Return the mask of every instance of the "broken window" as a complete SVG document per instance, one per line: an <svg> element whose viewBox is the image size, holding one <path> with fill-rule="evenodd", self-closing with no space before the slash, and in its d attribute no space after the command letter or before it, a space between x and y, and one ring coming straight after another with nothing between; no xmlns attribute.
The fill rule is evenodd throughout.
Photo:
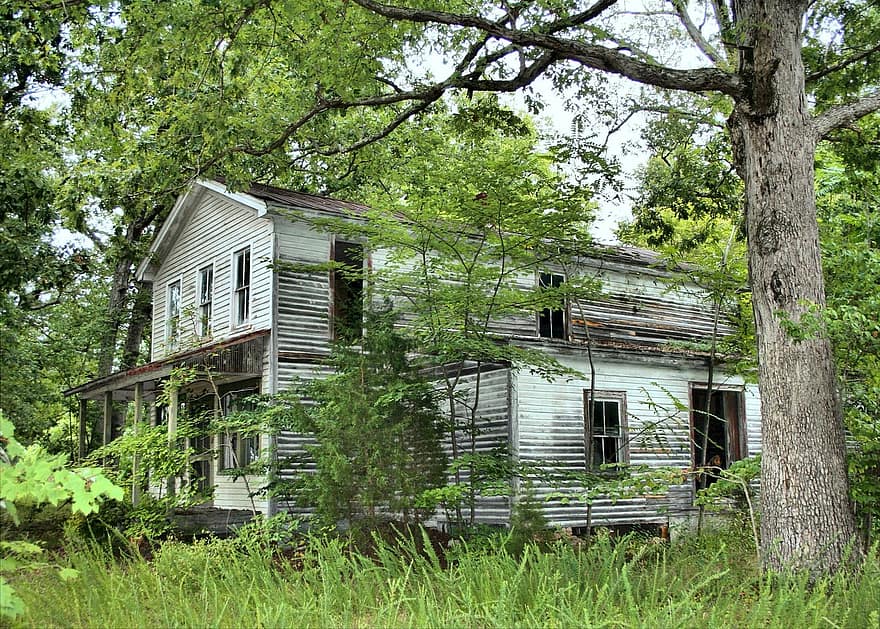
<svg viewBox="0 0 880 629"><path fill-rule="evenodd" d="M225 430L220 436L220 470L225 470L244 467L253 463L259 458L260 448L260 434L249 434L243 431ZM221 412L224 418L240 413L244 413L255 410L256 406L252 398L258 394L259 389L258 385L247 385L221 394Z"/></svg>
<svg viewBox="0 0 880 629"><path fill-rule="evenodd" d="M603 465L612 465L627 462L627 453L625 433L626 427L625 392L593 391L592 405L590 402L590 390L584 390L584 398L585 420L588 452L586 459L591 469L598 470ZM587 412L592 406L592 413Z"/></svg>
<svg viewBox="0 0 880 629"><path fill-rule="evenodd" d="M179 344L181 317L181 281L177 280L168 284L166 298L166 345L168 350L176 350Z"/></svg>
<svg viewBox="0 0 880 629"><path fill-rule="evenodd" d="M538 320L539 337L563 339L567 338L566 329L566 310L564 302L557 308L545 308L539 313ZM564 276L558 274L546 273L539 273L539 287L542 289L557 289L561 287L564 282Z"/></svg>
<svg viewBox="0 0 880 629"><path fill-rule="evenodd" d="M193 452L188 459L190 464L188 480L190 486L198 495L209 495L213 486L211 465L213 458L212 439L210 433L210 425L214 412L215 394L211 391L196 395L186 395L181 403L181 416L189 424L186 429L185 447Z"/></svg>
<svg viewBox="0 0 880 629"><path fill-rule="evenodd" d="M250 315L250 295L251 273L251 254L250 247L248 247L234 252L234 291L233 295L234 313L234 326L240 326L245 324L249 321Z"/></svg>
<svg viewBox="0 0 880 629"><path fill-rule="evenodd" d="M697 488L707 486L716 480L717 474L721 469L727 469L731 463L744 457L746 453L744 422L744 398L742 390L720 389L713 389L709 401L706 387L693 386L691 390L691 433L693 444L693 469L707 469L707 474L697 475Z"/></svg>
<svg viewBox="0 0 880 629"><path fill-rule="evenodd" d="M205 337L211 334L212 303L213 291L213 265L209 265L199 270L198 293L198 330L199 336Z"/></svg>
<svg viewBox="0 0 880 629"><path fill-rule="evenodd" d="M364 249L362 244L339 241L334 242L332 261L337 265L331 275L333 319L332 326L334 339L346 342L354 342L361 338L363 330L364 270Z"/></svg>

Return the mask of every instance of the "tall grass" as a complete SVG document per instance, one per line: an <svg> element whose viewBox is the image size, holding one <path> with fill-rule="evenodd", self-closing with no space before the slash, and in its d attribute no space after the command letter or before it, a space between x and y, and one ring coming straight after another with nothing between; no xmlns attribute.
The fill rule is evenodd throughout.
<svg viewBox="0 0 880 629"><path fill-rule="evenodd" d="M118 561L96 547L73 552L65 560L80 573L78 578L64 583L49 571L20 577L15 584L28 606L28 613L13 626L66 627L589 627L875 627L880 623L880 559L875 548L859 574L835 577L811 587L805 579L769 579L758 574L752 554L721 537L667 548L632 538L616 542L600 537L585 551L562 544L544 550L528 545L518 557L507 552L501 539L479 548L462 545L455 549L457 559L446 569L432 553L417 555L414 544L400 548L380 544L373 559L350 553L341 540L309 539L304 561L281 561L257 546L243 550L235 542L219 540L189 544L166 542L150 562L140 559Z"/></svg>

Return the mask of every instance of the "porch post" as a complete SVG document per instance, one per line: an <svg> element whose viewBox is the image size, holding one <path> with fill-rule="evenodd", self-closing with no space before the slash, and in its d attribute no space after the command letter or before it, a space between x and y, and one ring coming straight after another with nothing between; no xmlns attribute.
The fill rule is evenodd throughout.
<svg viewBox="0 0 880 629"><path fill-rule="evenodd" d="M103 416L103 420L102 445L107 445L112 439L112 409L113 395L112 390L104 393Z"/></svg>
<svg viewBox="0 0 880 629"><path fill-rule="evenodd" d="M177 386L171 386L169 392L169 400L167 412L168 416L167 426L169 447L174 447L176 436L176 428L178 412L178 396L179 392ZM172 476L167 479L167 487L168 495L174 495L176 492L176 478Z"/></svg>
<svg viewBox="0 0 880 629"><path fill-rule="evenodd" d="M82 461L86 457L87 425L87 413L88 407L86 398L79 398L79 413L78 417L79 421L78 430L78 461Z"/></svg>
<svg viewBox="0 0 880 629"><path fill-rule="evenodd" d="M141 500L142 488L142 481L138 478L140 463L140 454L136 450L133 455L132 464L132 502L133 506L137 506ZM134 399L133 433L136 437L140 430L140 425L142 421L143 407L143 383L139 382L135 384Z"/></svg>

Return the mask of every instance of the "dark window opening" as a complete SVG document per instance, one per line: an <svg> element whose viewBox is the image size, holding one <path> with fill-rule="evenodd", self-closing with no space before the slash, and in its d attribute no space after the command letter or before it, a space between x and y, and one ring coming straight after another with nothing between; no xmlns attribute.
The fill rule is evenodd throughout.
<svg viewBox="0 0 880 629"><path fill-rule="evenodd" d="M361 338L363 332L364 288L363 268L364 264L364 248L360 244L336 241L333 254L333 262L339 265L333 272L333 335L336 340L354 342Z"/></svg>
<svg viewBox="0 0 880 629"><path fill-rule="evenodd" d="M245 467L257 461L260 455L260 434L249 431L235 431L230 428L221 433L219 441L220 447L220 470L226 470ZM220 400L221 414L225 419L238 413L247 413L256 410L256 405L252 397L259 393L258 385L239 385L240 387L223 393Z"/></svg>
<svg viewBox="0 0 880 629"><path fill-rule="evenodd" d="M211 335L212 321L213 279L213 266L209 265L199 270L198 293L198 307L199 311L198 316L198 326L199 336L205 337Z"/></svg>
<svg viewBox="0 0 880 629"><path fill-rule="evenodd" d="M249 320L250 316L250 295L251 273L251 252L249 247L235 252L234 257L234 325L239 326L246 324Z"/></svg>
<svg viewBox="0 0 880 629"><path fill-rule="evenodd" d="M626 462L625 433L625 393L606 392L594 392L595 397L592 402L592 415L585 413L588 452L587 459L590 469L599 470L602 465L612 465ZM584 391L585 410L590 408L589 403L590 391Z"/></svg>
<svg viewBox="0 0 880 629"><path fill-rule="evenodd" d="M211 469L213 461L212 438L209 431L214 412L214 401L215 397L213 393L206 393L196 397L187 396L182 405L182 410L189 425L186 432L190 435L187 439L187 445L192 451L190 458L189 484L200 495L208 495L211 491L213 486Z"/></svg>
<svg viewBox="0 0 880 629"><path fill-rule="evenodd" d="M716 481L720 470L727 469L731 463L741 459L745 455L744 432L742 427L743 409L743 395L741 391L729 390L713 390L707 411L707 389L694 387L692 391L691 430L694 457L693 462L694 469L706 471L695 476L697 489L710 485Z"/></svg>
<svg viewBox="0 0 880 629"><path fill-rule="evenodd" d="M539 314L538 320L539 336L545 338L552 338L563 339L567 338L565 321L566 317L566 312L564 303L558 308L544 308ZM540 273L539 278L539 286L542 290L546 288L553 289L557 289L561 287L564 282L564 276L556 274L546 273Z"/></svg>

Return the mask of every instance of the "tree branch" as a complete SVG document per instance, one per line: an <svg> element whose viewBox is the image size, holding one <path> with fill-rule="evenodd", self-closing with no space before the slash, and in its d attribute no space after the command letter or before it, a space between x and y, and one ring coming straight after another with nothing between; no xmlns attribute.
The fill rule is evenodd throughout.
<svg viewBox="0 0 880 629"><path fill-rule="evenodd" d="M836 129L849 124L880 109L880 88L853 102L832 107L814 118L813 123L814 130L819 138L824 138L827 134Z"/></svg>
<svg viewBox="0 0 880 629"><path fill-rule="evenodd" d="M741 94L742 88L739 77L715 68L705 68L682 70L645 62L634 58L613 49L572 39L558 37L548 33L558 31L563 24L568 24L573 20L560 20L551 24L540 32L510 28L479 16L393 6L370 0L353 0L357 4L370 11L388 18L427 24L439 24L474 29L518 45L535 47L554 52L557 58L574 61L586 67L620 75L637 82L662 88L695 92L718 91L737 98Z"/></svg>
<svg viewBox="0 0 880 629"><path fill-rule="evenodd" d="M705 39L700 30L691 19L688 13L686 3L682 0L671 0L678 17L692 41L709 60L716 64L722 61L721 57L717 50Z"/></svg>
<svg viewBox="0 0 880 629"><path fill-rule="evenodd" d="M845 68L875 53L880 52L880 43L877 43L875 46L856 54L850 56L833 65L827 67L807 75L806 80L807 83L813 83L819 79Z"/></svg>

